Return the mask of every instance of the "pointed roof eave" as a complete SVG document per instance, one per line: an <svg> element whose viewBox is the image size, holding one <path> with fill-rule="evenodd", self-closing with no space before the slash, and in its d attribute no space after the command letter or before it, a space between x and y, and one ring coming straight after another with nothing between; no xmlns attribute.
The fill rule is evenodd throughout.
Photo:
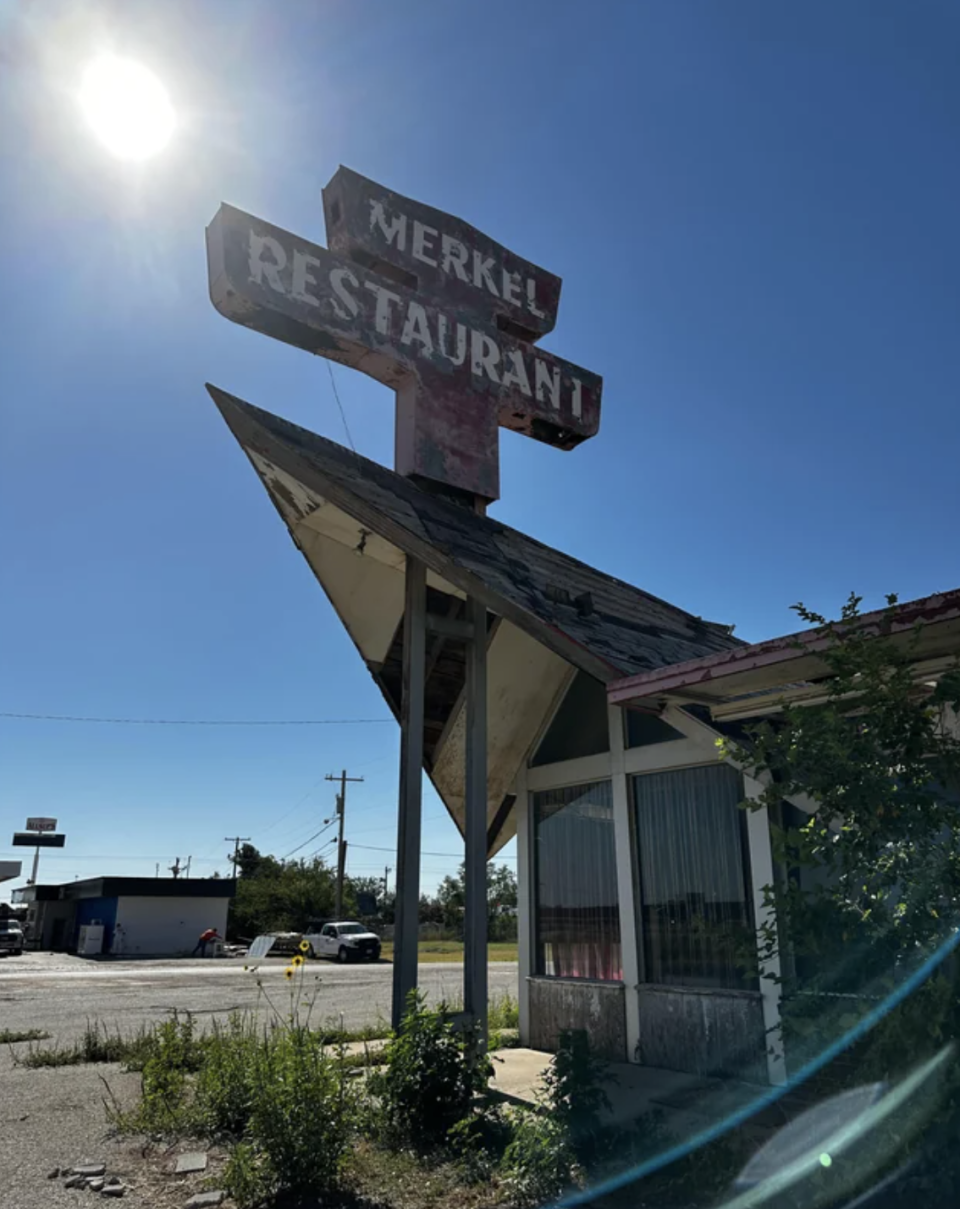
<svg viewBox="0 0 960 1209"><path fill-rule="evenodd" d="M728 628L707 622L483 516L427 492L396 473L208 384L212 399L288 523L289 494L283 484L267 481L251 454L256 454L304 486L307 493L332 503L381 538L424 563L434 573L548 647L572 665L605 683L640 670L741 645ZM543 586L552 571L556 580L584 583L595 594L614 593L621 607L619 617L602 608L594 616L580 614L580 598L556 603L545 598ZM524 562L542 556L539 584ZM636 656L631 639L642 637L647 649ZM453 535L460 544L459 554L452 552L444 536ZM617 650L602 639L617 630Z"/></svg>

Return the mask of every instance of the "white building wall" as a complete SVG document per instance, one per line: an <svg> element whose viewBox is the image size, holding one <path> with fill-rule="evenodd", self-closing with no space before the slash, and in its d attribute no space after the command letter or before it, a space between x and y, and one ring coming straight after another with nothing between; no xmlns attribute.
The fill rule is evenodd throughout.
<svg viewBox="0 0 960 1209"><path fill-rule="evenodd" d="M116 923L124 928L123 954L160 955L189 954L194 948L202 932L209 928L216 928L221 936L225 935L229 898L196 897L120 896L118 902Z"/></svg>

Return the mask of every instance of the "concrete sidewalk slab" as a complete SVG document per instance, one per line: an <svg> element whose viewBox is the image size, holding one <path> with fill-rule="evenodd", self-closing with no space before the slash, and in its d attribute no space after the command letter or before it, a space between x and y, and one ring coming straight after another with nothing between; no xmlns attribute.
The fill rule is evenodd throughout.
<svg viewBox="0 0 960 1209"><path fill-rule="evenodd" d="M623 1127L653 1112L659 1113L669 1131L679 1138L691 1137L755 1103L759 1105L769 1089L735 1080L705 1079L699 1076L634 1064L609 1064L605 1089L611 1102L610 1121ZM518 1103L535 1106L544 1090L543 1078L552 1058L552 1054L521 1047L492 1053L495 1071L490 1090Z"/></svg>

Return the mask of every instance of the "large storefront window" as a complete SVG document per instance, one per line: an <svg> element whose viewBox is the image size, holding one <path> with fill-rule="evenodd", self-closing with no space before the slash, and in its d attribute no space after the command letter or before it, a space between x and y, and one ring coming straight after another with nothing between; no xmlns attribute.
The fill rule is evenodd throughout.
<svg viewBox="0 0 960 1209"><path fill-rule="evenodd" d="M532 794L536 872L536 941L538 973L560 977L621 980L622 968L612 800L609 780Z"/></svg>
<svg viewBox="0 0 960 1209"><path fill-rule="evenodd" d="M738 805L743 798L741 776L729 765L719 764L640 775L633 778L640 874L641 924L647 982L715 988L752 989L754 982L744 977L743 964L752 941L751 918L746 876L745 819Z"/></svg>

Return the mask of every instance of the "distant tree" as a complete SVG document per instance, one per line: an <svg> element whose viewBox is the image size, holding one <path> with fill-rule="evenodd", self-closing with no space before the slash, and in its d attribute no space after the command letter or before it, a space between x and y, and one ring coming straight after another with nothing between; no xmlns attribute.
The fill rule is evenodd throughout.
<svg viewBox="0 0 960 1209"><path fill-rule="evenodd" d="M258 934L271 931L301 931L313 920L330 916L335 906L335 873L321 859L282 861L270 856L261 856L255 848L246 858L248 871L238 878L236 896L232 904L228 924L228 934L231 939L251 940ZM355 900L349 892L346 897L347 910L355 911ZM235 864L242 869L245 857L242 848L240 858Z"/></svg>
<svg viewBox="0 0 960 1209"><path fill-rule="evenodd" d="M253 877L260 871L264 859L257 848L250 843L246 842L241 845L238 853L229 857L238 877Z"/></svg>
<svg viewBox="0 0 960 1209"><path fill-rule="evenodd" d="M490 941L515 939L517 932L516 908L517 904L517 885L515 872L508 865L489 862L487 868L488 937ZM456 876L447 875L440 883L435 900L435 911L444 927L462 937L465 905L465 866L461 863Z"/></svg>

